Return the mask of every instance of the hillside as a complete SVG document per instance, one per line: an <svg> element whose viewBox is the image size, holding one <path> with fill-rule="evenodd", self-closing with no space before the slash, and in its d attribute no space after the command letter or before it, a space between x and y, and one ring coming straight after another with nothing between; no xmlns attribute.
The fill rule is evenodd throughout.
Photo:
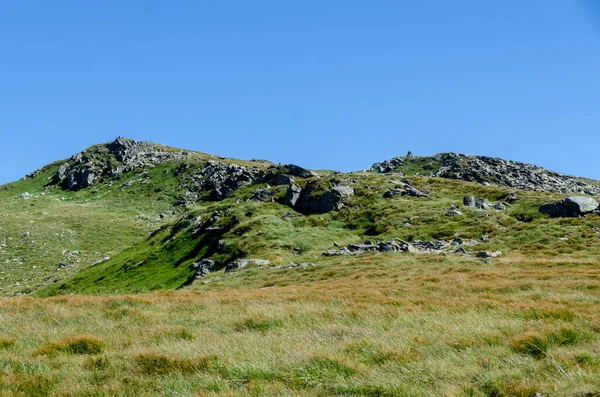
<svg viewBox="0 0 600 397"><path fill-rule="evenodd" d="M445 154L429 157L402 156L373 166L371 170L353 173L315 172L293 165L279 165L260 160L242 161L117 137L114 142L93 146L66 160L54 163L0 189L2 206L0 258L0 291L5 295L36 293L43 295L62 293L129 293L213 283L225 283L233 267L279 268L302 263L316 265L336 260L322 255L338 245L360 244L366 241L395 243L383 249L402 252L400 241L428 250L451 254L461 246L472 258L481 251L503 251L504 255L569 256L586 246L586 255L595 255L599 246L594 215L583 219L548 218L537 211L541 204L555 202L567 194L598 194L597 182L567 176L530 165L485 157ZM490 210L463 206L465 195L489 200Z"/></svg>
<svg viewBox="0 0 600 397"><path fill-rule="evenodd" d="M600 392L600 280L600 219L597 198L598 182L555 173L536 166L486 157L446 154L427 157L408 156L391 159L359 172L312 171L293 164L281 165L262 160L244 161L119 138L44 167L0 189L0 294L13 297L0 299L0 396L332 396L598 396Z"/></svg>

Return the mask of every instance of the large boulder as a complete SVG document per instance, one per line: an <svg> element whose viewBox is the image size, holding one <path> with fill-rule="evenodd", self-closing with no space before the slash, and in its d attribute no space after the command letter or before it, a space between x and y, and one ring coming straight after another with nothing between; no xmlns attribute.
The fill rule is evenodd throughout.
<svg viewBox="0 0 600 397"><path fill-rule="evenodd" d="M320 176L314 172L305 168L293 164L289 164L288 166L289 174L295 176L302 178L309 178L314 177L318 178Z"/></svg>
<svg viewBox="0 0 600 397"><path fill-rule="evenodd" d="M555 217L578 217L596 211L600 205L594 198L585 196L572 196L562 199L560 202L542 205L539 209L541 213Z"/></svg>
<svg viewBox="0 0 600 397"><path fill-rule="evenodd" d="M321 193L317 193L318 189L315 185L309 183L304 189L294 184L289 185L286 193L285 204L304 214L324 213L329 212L334 210L338 211L342 209L347 200L354 195L354 189L348 186L342 185L335 186Z"/></svg>

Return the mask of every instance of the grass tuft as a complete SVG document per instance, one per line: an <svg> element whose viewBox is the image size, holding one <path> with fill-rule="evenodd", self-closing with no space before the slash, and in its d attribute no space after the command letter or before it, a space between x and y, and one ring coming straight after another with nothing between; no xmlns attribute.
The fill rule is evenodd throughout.
<svg viewBox="0 0 600 397"><path fill-rule="evenodd" d="M218 357L211 355L192 359L173 356L167 354L154 352L142 352L135 356L134 361L142 373L149 375L164 375L174 373L181 373L186 374L198 372L204 372L214 367L218 364Z"/></svg>
<svg viewBox="0 0 600 397"><path fill-rule="evenodd" d="M0 349L6 349L12 347L16 344L16 340L12 338L0 338Z"/></svg>
<svg viewBox="0 0 600 397"><path fill-rule="evenodd" d="M89 354L93 355L102 353L106 344L100 339L90 335L75 335L77 336L72 336L40 346L36 352L36 355L50 355L58 353L63 353L79 355Z"/></svg>

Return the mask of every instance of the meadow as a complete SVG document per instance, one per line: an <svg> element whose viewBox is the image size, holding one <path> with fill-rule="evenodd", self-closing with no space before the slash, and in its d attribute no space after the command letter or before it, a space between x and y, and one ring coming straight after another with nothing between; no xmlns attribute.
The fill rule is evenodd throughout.
<svg viewBox="0 0 600 397"><path fill-rule="evenodd" d="M0 396L17 396L433 396L597 396L600 390L600 284L596 260L535 260L522 255L499 259L488 265L472 258L383 254L366 256L304 269L250 269L209 284L211 291L195 285L183 290L119 296L65 296L43 299L27 297L0 300Z"/></svg>

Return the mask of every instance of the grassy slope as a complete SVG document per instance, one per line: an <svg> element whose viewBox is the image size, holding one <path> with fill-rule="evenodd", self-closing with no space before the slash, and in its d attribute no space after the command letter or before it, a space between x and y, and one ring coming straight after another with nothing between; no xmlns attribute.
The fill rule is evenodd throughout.
<svg viewBox="0 0 600 397"><path fill-rule="evenodd" d="M99 294L139 292L184 286L193 273L189 265L203 258L210 257L222 265L235 258L257 258L270 260L273 265L284 265L291 261L325 263L321 253L333 247L334 241L342 245L359 242L366 239L389 240L399 237L406 240L451 239L456 236L479 239L487 233L491 241L470 249L473 254L480 250L502 250L507 256L535 254L537 258L562 258L567 261L591 258L600 253L600 240L596 228L600 228L600 218L595 216L579 219L550 219L538 213L537 208L542 203L557 199L559 195L544 193L521 192L521 201L504 211L479 211L461 207L464 214L455 218L445 216L451 203L460 206L465 193L486 197L493 201L499 200L510 190L499 187L488 187L466 182L423 177L415 179L414 185L423 190L431 192L431 198L397 197L385 200L381 194L392 185L393 176L357 173L350 175L343 175L343 179L353 178L356 195L348 207L341 212L307 216L295 213L292 219L284 219L280 216L291 209L278 203L261 203L247 202L255 188L251 187L238 191L233 198L214 204L207 203L193 208L149 239L143 240L114 257L108 262L86 269L62 283L53 285L38 293L44 296L69 293ZM199 218L205 229L208 225L206 221L215 209L226 213L216 225L222 227L220 231L191 234L198 226L191 221ZM228 279L219 272L211 277L220 279L202 288L228 287ZM225 238L225 249L223 253L216 253L216 243ZM240 219L240 224L230 229L234 218ZM405 222L410 222L413 227L404 227Z"/></svg>
<svg viewBox="0 0 600 397"><path fill-rule="evenodd" d="M138 173L126 173L112 181L112 186L107 183L76 192L65 191L48 183L61 161L46 167L42 173L33 179L21 180L0 187L0 243L5 244L0 247L0 294L7 295L26 293L75 273L101 258L114 255L144 238L152 231L167 221L158 216L172 207L178 196L179 190L177 181L171 176L178 162L168 163L148 170L149 178L141 178ZM22 199L20 195L26 192L34 196L30 199ZM59 263L67 264L65 268L58 268ZM72 256L70 251L80 251ZM124 186L132 181L132 185Z"/></svg>

